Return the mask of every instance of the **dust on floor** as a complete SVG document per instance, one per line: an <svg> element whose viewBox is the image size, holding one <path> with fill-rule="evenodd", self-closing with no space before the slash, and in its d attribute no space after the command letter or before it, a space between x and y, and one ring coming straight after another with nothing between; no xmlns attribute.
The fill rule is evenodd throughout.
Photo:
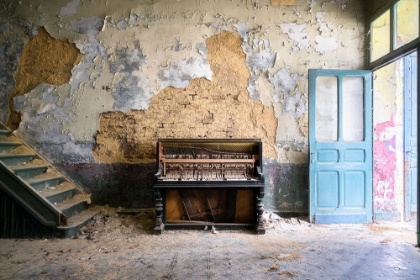
<svg viewBox="0 0 420 280"><path fill-rule="evenodd" d="M0 279L254 279L369 279L386 278L416 279L420 273L420 252L414 245L416 241L415 228L407 223L391 224L386 223L367 225L316 225L308 223L304 218L283 219L272 213L264 213L267 231L266 235L255 235L253 231L239 230L168 230L162 235L153 235L154 219L153 209L146 209L132 212L116 209L104 207L101 215L95 218L93 222L81 229L78 235L71 239L50 239L24 240L4 239L0 240Z"/></svg>

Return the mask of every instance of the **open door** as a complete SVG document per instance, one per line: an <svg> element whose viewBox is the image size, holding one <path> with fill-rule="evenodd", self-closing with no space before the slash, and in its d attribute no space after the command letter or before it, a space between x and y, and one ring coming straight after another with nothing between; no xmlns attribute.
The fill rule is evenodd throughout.
<svg viewBox="0 0 420 280"><path fill-rule="evenodd" d="M404 186L405 200L404 205L405 213L404 217L406 221L411 220L411 214L417 212L417 180L418 168L417 163L418 159L417 150L417 83L417 52L404 57L404 148L405 178Z"/></svg>
<svg viewBox="0 0 420 280"><path fill-rule="evenodd" d="M310 221L314 223L368 223L372 222L373 199L372 194L372 99L371 72L362 70L340 70L318 69L309 71L309 132L310 210Z"/></svg>

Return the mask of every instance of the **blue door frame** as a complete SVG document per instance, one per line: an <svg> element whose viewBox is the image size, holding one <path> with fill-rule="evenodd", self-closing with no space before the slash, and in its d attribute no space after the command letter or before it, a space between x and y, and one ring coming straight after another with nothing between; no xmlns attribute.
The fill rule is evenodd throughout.
<svg viewBox="0 0 420 280"><path fill-rule="evenodd" d="M405 162L404 171L405 178L404 183L404 217L407 221L411 220L411 214L417 211L417 198L418 194L417 189L418 175L417 177L418 169L417 160L418 162L417 145L418 138L417 135L417 108L417 61L417 52L404 57L404 75L403 73L404 81L404 164Z"/></svg>
<svg viewBox="0 0 420 280"><path fill-rule="evenodd" d="M361 70L348 70L310 69L309 74L309 141L310 201L310 221L314 223L371 223L373 207L372 186L372 98L371 71ZM363 127L363 134L360 140L354 141L345 141L343 136L348 123L344 124L343 112L349 104L344 104L343 81L347 78L356 78L362 80L363 84L361 89L363 98L360 104L364 108L359 108L363 115L358 117ZM332 77L336 79L337 88L331 93L331 100L336 100L336 110L324 110L321 114L337 114L336 119L336 139L331 141L327 139L317 140L323 132L319 130L331 131L328 127L317 126L317 118L322 119L321 115L317 113L317 96L318 77ZM330 103L327 96L322 99ZM346 90L346 95L353 93Z"/></svg>

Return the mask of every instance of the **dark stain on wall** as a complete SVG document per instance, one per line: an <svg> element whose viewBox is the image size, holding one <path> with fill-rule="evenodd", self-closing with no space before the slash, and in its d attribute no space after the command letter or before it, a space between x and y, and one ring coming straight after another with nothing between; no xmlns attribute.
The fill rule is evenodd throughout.
<svg viewBox="0 0 420 280"><path fill-rule="evenodd" d="M77 164L60 164L55 166L68 176L85 191L92 194L91 199L93 204L108 205L112 207L135 208L153 208L155 204L153 191L154 175L156 172L156 163L144 163L136 164L116 163L110 164L81 163ZM264 203L266 209L277 212L306 214L308 211L309 194L308 183L308 165L301 165L278 163L272 160L264 159L264 172L266 183Z"/></svg>
<svg viewBox="0 0 420 280"><path fill-rule="evenodd" d="M277 161L265 159L263 162L263 170L265 177L266 186L265 189L265 196L263 202L266 209L272 210L278 212L290 212L306 214L309 208L309 194L308 165L304 164L299 165L284 163L277 163Z"/></svg>
<svg viewBox="0 0 420 280"><path fill-rule="evenodd" d="M59 164L55 166L69 177L81 188L88 193L92 194L91 199L93 204L106 205L112 207L135 208L151 208L155 205L153 190L154 174L157 172L155 163L140 164L130 164L120 163L106 164L84 163L76 164Z"/></svg>

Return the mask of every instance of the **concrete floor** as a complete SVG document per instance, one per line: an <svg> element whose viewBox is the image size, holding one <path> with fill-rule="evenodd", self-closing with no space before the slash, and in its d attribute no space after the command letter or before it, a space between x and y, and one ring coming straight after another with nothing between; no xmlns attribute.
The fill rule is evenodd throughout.
<svg viewBox="0 0 420 280"><path fill-rule="evenodd" d="M8 239L0 239L0 279L254 279L420 279L420 250L416 248L415 223L384 223L368 225L315 225L293 219L283 219L267 224L267 234L258 236L245 230L220 230L216 232L195 230L170 230L159 236L152 234L153 216L146 211L134 216L118 215L110 210L91 225L85 228L77 238L71 239L16 240Z"/></svg>

